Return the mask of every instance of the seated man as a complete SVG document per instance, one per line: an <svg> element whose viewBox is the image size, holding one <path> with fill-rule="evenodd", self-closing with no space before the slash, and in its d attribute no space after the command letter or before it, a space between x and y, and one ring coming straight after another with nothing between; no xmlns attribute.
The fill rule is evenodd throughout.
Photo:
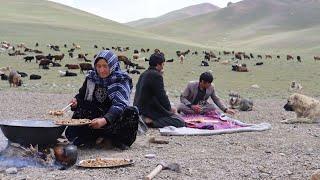
<svg viewBox="0 0 320 180"><path fill-rule="evenodd" d="M214 103L224 112L232 115L236 112L233 110L228 108L223 105L220 99L215 93L214 87L212 85L213 77L211 73L209 72L205 72L200 75L199 83L198 81L196 81L190 82L187 86L187 87L181 95L180 98L181 103L179 104L178 109L178 113L189 114L204 114L208 112L216 109L214 104L211 104L207 102L208 98L211 97Z"/></svg>
<svg viewBox="0 0 320 180"><path fill-rule="evenodd" d="M183 120L178 116L174 114L176 110L171 107L170 102L166 94L163 81L162 72L164 65L165 59L163 53L159 52L156 52L150 56L149 65L150 67L146 71L142 73L136 85L136 90L133 104L138 107L144 121L150 126L154 128L161 128L167 126L183 127L185 124Z"/></svg>

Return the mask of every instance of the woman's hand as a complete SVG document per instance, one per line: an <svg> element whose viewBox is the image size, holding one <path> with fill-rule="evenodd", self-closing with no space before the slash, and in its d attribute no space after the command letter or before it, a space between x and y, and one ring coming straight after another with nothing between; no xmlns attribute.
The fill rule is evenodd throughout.
<svg viewBox="0 0 320 180"><path fill-rule="evenodd" d="M101 128L107 124L107 120L104 118L97 118L93 119L91 123L88 125L94 129L98 129Z"/></svg>
<svg viewBox="0 0 320 180"><path fill-rule="evenodd" d="M78 99L74 98L69 102L69 104L72 103L71 107L74 108L78 107L77 106L77 100Z"/></svg>

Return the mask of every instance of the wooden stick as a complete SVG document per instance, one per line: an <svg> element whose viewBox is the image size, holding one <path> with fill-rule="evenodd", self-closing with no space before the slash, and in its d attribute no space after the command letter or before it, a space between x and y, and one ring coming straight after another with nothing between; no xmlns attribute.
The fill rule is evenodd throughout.
<svg viewBox="0 0 320 180"><path fill-rule="evenodd" d="M61 110L64 111L74 103L71 103L69 104L65 107Z"/></svg>
<svg viewBox="0 0 320 180"><path fill-rule="evenodd" d="M146 180L150 180L156 176L163 168L163 166L162 165L158 165L153 171L144 178Z"/></svg>

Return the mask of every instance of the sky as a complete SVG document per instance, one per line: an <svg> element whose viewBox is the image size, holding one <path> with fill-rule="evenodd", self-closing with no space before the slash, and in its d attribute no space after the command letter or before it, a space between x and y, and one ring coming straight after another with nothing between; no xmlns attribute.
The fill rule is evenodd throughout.
<svg viewBox="0 0 320 180"><path fill-rule="evenodd" d="M159 16L167 13L171 11L183 8L189 6L202 3L210 3L217 6L222 8L226 6L228 2L237 2L241 0L49 0L56 2L89 12L108 19L122 23L124 23L144 18L150 18Z"/></svg>

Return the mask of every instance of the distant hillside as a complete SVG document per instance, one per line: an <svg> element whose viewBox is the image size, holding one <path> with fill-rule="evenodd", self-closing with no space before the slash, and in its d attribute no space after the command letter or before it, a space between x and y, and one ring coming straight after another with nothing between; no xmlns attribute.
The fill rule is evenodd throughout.
<svg viewBox="0 0 320 180"><path fill-rule="evenodd" d="M142 29L151 28L154 26L160 25L164 23L167 23L187 18L199 15L208 13L220 9L220 8L209 3L204 3L196 5L190 6L177 10L171 12L155 18L147 18L127 23L126 24L130 26L140 28Z"/></svg>
<svg viewBox="0 0 320 180"><path fill-rule="evenodd" d="M293 49L314 51L319 50L320 37L317 32L320 32L320 0L244 0L222 9L209 13L155 26L145 29L151 32L163 35L183 38L194 41L203 43L208 45L230 47L263 49Z"/></svg>
<svg viewBox="0 0 320 180"><path fill-rule="evenodd" d="M175 40L174 38L168 38L161 36L136 30L125 25L106 19L94 15L80 10L45 0L13 0L15 1L0 0L0 40L3 41L5 40L11 42L34 42L36 41L46 43L72 43L72 42L85 44L90 43L90 48L93 43L102 44L107 47L113 45L144 46L150 46L155 44L164 45L171 43L175 46L179 45L186 46L184 45L198 46L198 44L189 43Z"/></svg>

